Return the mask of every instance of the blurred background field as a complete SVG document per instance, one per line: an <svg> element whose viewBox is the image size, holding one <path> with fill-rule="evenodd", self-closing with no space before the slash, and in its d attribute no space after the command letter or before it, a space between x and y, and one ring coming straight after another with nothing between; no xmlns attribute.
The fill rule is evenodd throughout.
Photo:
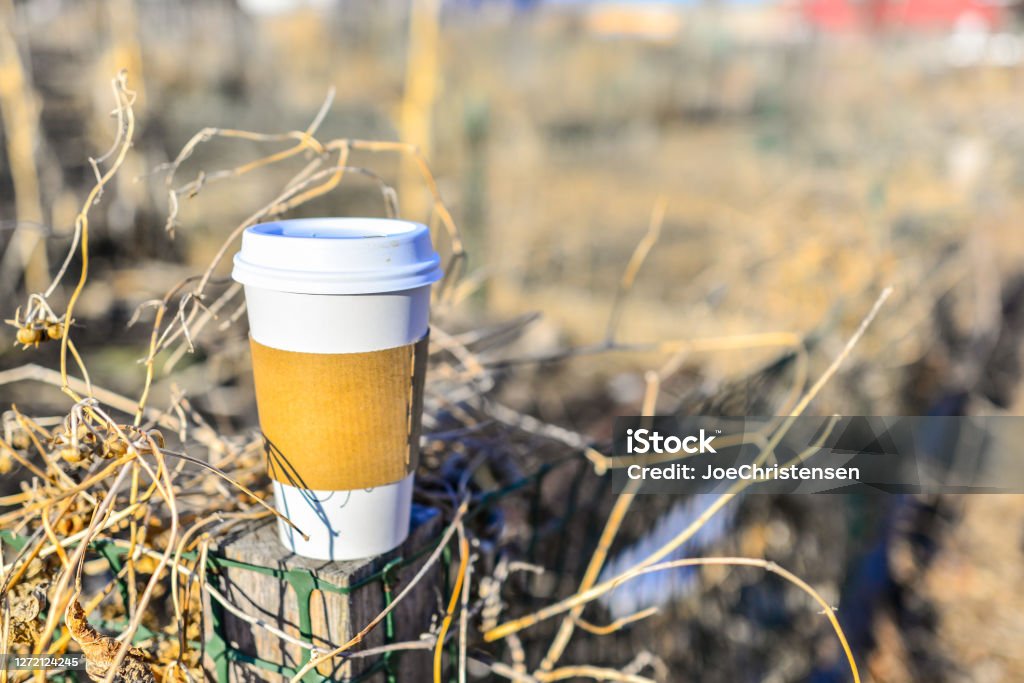
<svg viewBox="0 0 1024 683"><path fill-rule="evenodd" d="M304 166L302 158L206 186L181 202L173 237L167 232L168 192L160 170L196 132L208 127L278 133L306 128L332 88L335 94L317 137L404 140L422 148L467 243L468 267L437 323L458 333L525 317L506 346L476 350L495 378L494 398L510 410L600 441L616 414L636 414L645 394L644 371L665 367L664 341L682 342L671 372L662 373L660 411L737 410L772 414L784 407L789 382L804 388L828 366L885 286L894 293L844 369L810 407L814 414L1022 414L1020 342L1024 333L1024 14L1021 4L967 0L804 0L686 3L496 2L292 1L1 0L0 87L3 157L0 163L0 299L5 317L48 282L67 251L80 202L96 180L88 161L111 146L110 77L126 68L139 127L132 153L92 213L93 274L75 311L80 344L95 384L132 397L142 390L148 327L125 327L137 307L205 267L229 232ZM1024 681L1024 498L969 496L906 503L873 517L852 502L823 495L810 500L749 500L707 546L771 558L809 580L841 607L868 681ZM787 604L780 588L759 588L731 573L707 570L696 588L687 580L654 588L673 597L658 616L606 638L590 638L569 652L573 659L621 667L642 649L652 656L636 666L660 680L741 681L847 680L824 621ZM171 351L173 373L158 372L152 401L160 406L182 392L215 428L234 433L255 425L243 319L197 334L195 352ZM530 547L530 558L553 573L525 581L518 607L533 608L574 591L613 497L594 477L580 491L595 516L549 529L549 541L568 533L565 547ZM216 139L200 147L178 170L178 183L272 153L280 144ZM353 160L397 186L402 217L427 220L430 196L399 157L353 152ZM354 177L292 215L384 215L380 194L370 181ZM566 482L556 479L533 511L510 504L503 543L514 546L547 520L563 520ZM663 518L680 525L695 513L673 501L641 501L615 549L626 556ZM12 380L0 385L2 402L39 415L61 412L58 388ZM19 350L7 326L0 333L0 374L9 381L26 361L54 367L57 349ZM638 243L654 229L658 238L627 294L619 282ZM525 642L532 667L546 649L550 633ZM807 371L793 379L793 346L806 348ZM622 314L610 335L608 321L618 295ZM784 374L765 371L782 358Z"/></svg>

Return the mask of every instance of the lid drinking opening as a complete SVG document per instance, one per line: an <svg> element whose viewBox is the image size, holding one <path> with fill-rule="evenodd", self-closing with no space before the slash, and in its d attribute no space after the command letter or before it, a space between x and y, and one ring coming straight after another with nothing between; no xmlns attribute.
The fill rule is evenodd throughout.
<svg viewBox="0 0 1024 683"><path fill-rule="evenodd" d="M365 239L382 238L411 232L417 229L418 224L412 222L391 219L357 218L336 219L310 218L308 219L297 219L261 224L248 228L251 232L262 235L272 236L323 239Z"/></svg>

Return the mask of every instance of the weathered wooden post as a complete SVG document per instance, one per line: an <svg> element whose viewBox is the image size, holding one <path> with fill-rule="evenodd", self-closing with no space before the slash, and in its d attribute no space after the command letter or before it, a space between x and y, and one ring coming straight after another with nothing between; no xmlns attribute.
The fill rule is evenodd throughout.
<svg viewBox="0 0 1024 683"><path fill-rule="evenodd" d="M209 554L216 575L207 575L212 583L241 613L326 651L346 642L382 611L421 566L429 553L414 554L430 545L440 532L440 519L435 510L414 506L410 538L403 546L386 555L370 560L325 562L294 555L280 544L274 523L266 520L248 525L224 539ZM208 679L224 683L243 681L287 681L309 658L309 651L279 637L264 627L237 616L207 596L205 633L206 653L204 665ZM421 680L421 673L430 668L430 649L400 651L363 657L357 653L390 643L416 640L429 629L438 604L435 593L440 567L432 568L417 588L359 645L351 650L357 657L337 658L311 671L304 680L387 680L390 671L398 682Z"/></svg>

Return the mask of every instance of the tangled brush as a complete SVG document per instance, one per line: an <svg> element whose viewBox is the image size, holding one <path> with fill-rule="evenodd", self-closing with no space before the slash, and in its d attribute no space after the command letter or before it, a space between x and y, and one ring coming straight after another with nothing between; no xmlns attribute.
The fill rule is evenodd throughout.
<svg viewBox="0 0 1024 683"><path fill-rule="evenodd" d="M63 416L31 417L13 408L5 415L0 467L25 472L19 491L0 498L0 524L15 552L2 556L3 635L9 648L62 654L74 643L83 651L93 681L193 681L203 679L201 622L204 596L241 619L311 654L291 679L296 682L324 661L349 655L446 555L453 557L450 587L421 640L390 645L392 649L431 649L434 680L442 680L445 650L453 646L455 665L464 676L471 663L503 678L530 683L579 677L638 682L654 680L641 674L645 660L623 669L560 662L577 627L604 636L654 613L648 609L601 626L583 620L583 609L627 581L684 566L714 565L751 567L779 575L824 608L857 681L860 675L838 622L812 586L772 563L750 558L678 558L676 552L741 491L733 491L709 505L685 527L628 565L603 573L606 558L635 495L628 490L618 495L576 591L530 613L508 603L508 586L524 573L543 575L547 570L511 558L501 547L508 534L499 515L485 516L498 491L517 491L537 482L535 474L573 461L603 475L616 465L589 437L507 407L490 395L503 368L518 362L551 362L584 353L602 353L624 348L615 337L621 308L642 264L658 238L666 202L657 203L646 235L629 261L613 305L605 341L595 347L563 351L546 358L502 358L503 347L532 322L528 317L484 329L448 332L446 315L480 284L460 279L465 254L459 232L419 151L404 143L342 139L320 141L315 134L331 103L330 97L306 130L275 134L211 128L199 132L164 168L168 235L179 229L179 204L213 185L292 160L305 162L270 201L250 212L227 236L204 271L186 276L162 297L143 303L131 318L134 325L151 315L140 394L131 398L94 384L72 335L77 334L75 311L89 275L89 214L131 150L135 128L132 94L122 73L113 82L117 128L111 150L90 162L97 178L76 219L72 247L48 289L32 293L8 321L23 352L48 344L60 346L59 371L29 364L0 375L0 382L32 380L58 386L70 404ZM243 230L333 191L348 176L368 177L379 189L387 215L397 214L396 192L375 171L349 163L353 153L398 155L411 161L434 200L428 224L446 238L446 276L437 289L423 436L424 466L417 479L417 496L439 510L448 524L422 567L381 612L346 642L319 646L270 625L227 600L207 574L207 556L216 541L243 523L281 515L268 502L263 440L256 430L234 433L212 426L180 390L159 410L150 405L158 355L166 354L165 374L212 329L226 331L245 313L239 285L221 283L215 274ZM674 373L686 353L750 346L778 346L805 359L799 335L783 334L696 343L686 340L653 344L649 349L670 357L661 371L648 373L643 414L653 413L662 379ZM175 177L200 145L214 139L287 145L284 149L231 168L198 172L195 179L179 184ZM797 416L836 372L890 293L885 290L842 352L821 378L802 394L803 376L795 383L790 412ZM519 634L557 618L543 661L529 667ZM81 269L62 312L52 302L76 256ZM112 548L124 561L119 567L89 560L102 548ZM479 648L501 641L509 661L476 653ZM90 615L119 634L115 639L89 624ZM518 448L535 472L526 472L510 454ZM14 671L8 681L28 677ZM146 646L137 642L144 627Z"/></svg>

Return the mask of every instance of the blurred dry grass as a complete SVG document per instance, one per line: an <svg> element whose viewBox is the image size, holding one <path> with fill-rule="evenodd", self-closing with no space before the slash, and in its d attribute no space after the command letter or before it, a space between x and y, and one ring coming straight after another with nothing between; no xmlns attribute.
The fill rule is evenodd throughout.
<svg viewBox="0 0 1024 683"><path fill-rule="evenodd" d="M498 374L497 397L514 408L591 435L604 433L611 412L636 412L643 400L642 381L620 382L622 374L666 367L665 340L705 341L709 354L677 349L657 408L676 411L693 395L713 395L793 347L792 339L814 339L806 376L820 376L884 286L894 286L892 300L862 341L848 375L827 386L814 406L815 412L901 413L921 408L907 394L938 401L943 392L982 385L976 365L990 362L1009 285L1024 269L1024 131L1018 123L1024 100L1021 67L949 67L942 36L829 42L740 39L715 22L686 21L679 41L609 40L564 14L543 11L513 18L485 9L477 14L446 14L442 25L436 97L431 110L432 164L470 246L471 262L451 319L459 331L539 309L544 314L510 345L479 351L483 363L547 354L566 359L556 370L528 366ZM139 3L122 1L20 5L13 33L39 108L37 154L43 225L22 229L47 235L52 254L63 254L80 198L94 180L83 159L110 145L108 80L113 65L130 67L141 126L134 150L95 215L95 257L103 270L87 284L76 310L95 383L132 396L141 389L144 373L134 364L149 341L141 330L122 331L132 311L207 264L241 213L273 194L304 162L235 180L231 193L204 192L182 203L176 240L164 234L165 192L149 171L172 158L195 131L211 125L274 132L304 126L332 85L339 93L320 137L397 138L405 88L405 14L400 3L350 5L340 14L308 10L267 18L246 16L228 3ZM963 524L927 579L926 593L943 616L936 637L970 680L1015 680L1024 675L1024 664L1010 643L1021 634L1016 599L998 588L1019 579L1020 549L989 537L995 519L1019 519L1022 501L969 499ZM184 391L217 430L232 432L253 422L241 333L210 326L171 377L158 372L151 402L162 407ZM659 197L667 198L662 228L622 311L616 342L643 345L641 352L573 356L566 347L601 343L619 279ZM370 183L351 178L343 188L302 208L307 214L382 213L379 195ZM215 141L197 151L180 176L231 166L272 150L257 142L247 149ZM874 681L913 680L895 636L884 638L869 668ZM19 168L0 164L0 219L7 235L28 220L9 192ZM35 384L4 385L2 401L45 412L60 402ZM978 390L974 411L1022 413L1023 400L1014 378L1003 406ZM537 579L534 594L555 599L577 589L572 562L564 577ZM836 596L842 579L818 572L827 560L792 552ZM791 341L763 346L718 341L777 333ZM948 314L969 348L945 338L937 319ZM373 163L385 178L402 177L396 160ZM780 681L807 664L771 662ZM737 534L736 544L758 548L755 525ZM25 356L4 350L0 369L22 364ZM963 597L943 592L949 581L966 585ZM403 193L403 213L424 203ZM4 291L1 301L23 300L23 292ZM698 623L702 612L690 603L686 618ZM52 349L43 348L35 359L52 364ZM880 617L879 634L900 630ZM3 348L13 329L0 330ZM355 166L368 160L353 150Z"/></svg>

